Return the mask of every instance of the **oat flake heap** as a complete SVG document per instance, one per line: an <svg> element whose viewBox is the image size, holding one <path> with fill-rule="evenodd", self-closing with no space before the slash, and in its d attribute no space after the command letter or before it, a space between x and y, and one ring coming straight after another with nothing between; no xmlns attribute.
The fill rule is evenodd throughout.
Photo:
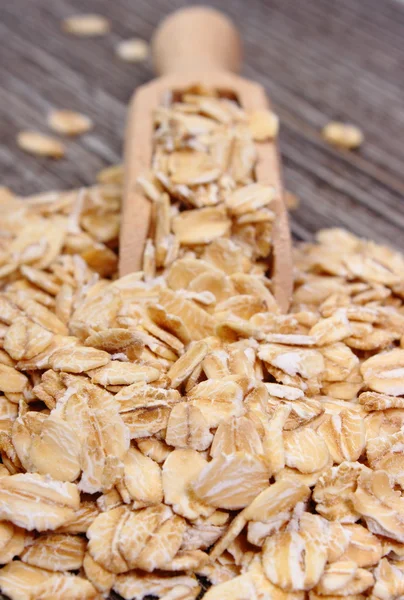
<svg viewBox="0 0 404 600"><path fill-rule="evenodd" d="M273 190L254 182L255 147L249 123L262 139L261 120L269 138L274 118L248 117L229 100L191 92L158 110L153 172L141 181L153 204L153 228L145 251L143 271L117 279L117 246L122 179L120 166L101 171L98 184L87 189L46 193L21 199L2 189L0 248L0 426L0 563L0 588L13 600L85 600L106 598L112 589L125 599L195 600L206 586L205 600L267 600L398 599L404 596L404 280L404 258L398 253L338 229L319 232L316 243L298 247L295 256L295 290L289 315L281 314L272 295L265 260L271 248Z"/></svg>

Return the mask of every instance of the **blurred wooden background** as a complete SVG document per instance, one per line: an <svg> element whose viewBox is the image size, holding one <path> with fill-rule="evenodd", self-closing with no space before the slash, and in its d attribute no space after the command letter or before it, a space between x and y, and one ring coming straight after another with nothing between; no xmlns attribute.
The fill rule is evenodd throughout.
<svg viewBox="0 0 404 600"><path fill-rule="evenodd" d="M292 215L293 233L297 239L309 239L318 228L342 225L361 235L384 241L404 250L404 78L404 5L392 0L214 0L207 3L225 11L240 26L245 46L244 75L264 84L282 121L281 142L286 187L301 198L300 208ZM120 40L135 36L149 40L156 25L165 14L188 3L181 0L2 0L0 7L0 32L2 45L0 63L0 157L1 183L23 195L56 188L69 188L91 183L98 168L121 160L122 141L127 103L134 88L153 77L150 61L138 64L124 63L115 56L114 47ZM95 121L92 133L68 142L68 155L60 161L30 157L17 148L15 138L18 130L32 128L47 132L46 115L51 108L68 108L83 112ZM366 141L358 153L343 152L329 147L320 136L321 127L330 119L351 121L363 129ZM102 13L112 21L112 33L100 38L82 39L72 37L60 31L60 21L69 15L88 12Z"/></svg>

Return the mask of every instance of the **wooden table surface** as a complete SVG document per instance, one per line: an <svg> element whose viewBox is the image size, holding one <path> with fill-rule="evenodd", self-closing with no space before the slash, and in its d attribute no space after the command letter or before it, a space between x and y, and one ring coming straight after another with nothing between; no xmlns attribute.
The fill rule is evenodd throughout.
<svg viewBox="0 0 404 600"><path fill-rule="evenodd" d="M404 85L404 4L390 0L215 0L208 3L227 12L240 27L245 45L244 75L264 85L281 119L281 146L286 187L301 198L301 206L292 216L293 233L297 239L308 239L321 227L343 226L360 235L389 243L404 250ZM2 0L0 8L1 57L0 62L0 153L1 183L23 195L58 188L64 189L92 183L98 168L121 161L122 141L127 103L133 90L153 76L150 60L139 64L124 63L115 56L114 47L120 40L135 36L149 40L156 25L165 14L188 3L182 0ZM46 132L46 114L53 107L74 109L91 116L96 125L92 132L68 143L68 156L60 161L30 157L17 148L15 140L18 130L32 128ZM321 127L330 119L351 121L363 129L366 140L359 152L343 152L328 146L320 136ZM85 39L71 37L60 30L60 21L71 14L96 11L112 21L112 32L104 37Z"/></svg>

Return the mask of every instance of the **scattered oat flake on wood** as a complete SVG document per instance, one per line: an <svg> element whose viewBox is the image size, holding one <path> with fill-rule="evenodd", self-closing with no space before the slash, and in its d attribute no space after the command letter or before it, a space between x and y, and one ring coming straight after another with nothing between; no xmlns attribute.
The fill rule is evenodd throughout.
<svg viewBox="0 0 404 600"><path fill-rule="evenodd" d="M20 132L17 136L17 144L21 149L30 154L38 156L43 156L56 159L62 158L65 154L65 147L60 141L50 136L34 131L27 131L29 130Z"/></svg>
<svg viewBox="0 0 404 600"><path fill-rule="evenodd" d="M81 135L92 129L93 124L90 118L80 113L69 110L54 110L49 115L47 120L49 127L59 134L63 134L71 136Z"/></svg>
<svg viewBox="0 0 404 600"><path fill-rule="evenodd" d="M356 149L364 142L364 136L362 131L355 125L332 121L325 126L322 131L322 135L325 140L331 144L341 148L350 150L352 149Z"/></svg>
<svg viewBox="0 0 404 600"><path fill-rule="evenodd" d="M91 37L104 35L110 31L110 22L103 16L96 14L78 14L67 18L62 21L62 30L72 35L80 37Z"/></svg>
<svg viewBox="0 0 404 600"><path fill-rule="evenodd" d="M116 53L118 57L124 61L129 62L140 62L146 59L148 55L149 51L149 46L147 42L139 38L134 38L132 39L124 40L119 43L116 47Z"/></svg>

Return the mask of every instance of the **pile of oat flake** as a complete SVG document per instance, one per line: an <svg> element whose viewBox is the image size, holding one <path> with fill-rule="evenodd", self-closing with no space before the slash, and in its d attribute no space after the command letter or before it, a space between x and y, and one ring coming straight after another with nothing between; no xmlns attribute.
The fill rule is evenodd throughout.
<svg viewBox="0 0 404 600"><path fill-rule="evenodd" d="M116 593L126 600L156 597L162 600L330 600L340 598L394 600L404 596L404 259L401 254L338 229L319 232L316 243L299 246L295 253L295 286L290 312L282 315L271 292L271 282L266 273L271 246L274 190L253 180L257 145L277 135L277 119L270 111L246 115L232 99L198 88L173 96L157 111L153 168L139 181L153 205L151 234L145 249L143 270L118 279L117 260L122 171L119 165L100 172L96 186L65 192L50 192L22 199L1 190L0 263L0 453L0 588L11 600L94 600Z"/></svg>

